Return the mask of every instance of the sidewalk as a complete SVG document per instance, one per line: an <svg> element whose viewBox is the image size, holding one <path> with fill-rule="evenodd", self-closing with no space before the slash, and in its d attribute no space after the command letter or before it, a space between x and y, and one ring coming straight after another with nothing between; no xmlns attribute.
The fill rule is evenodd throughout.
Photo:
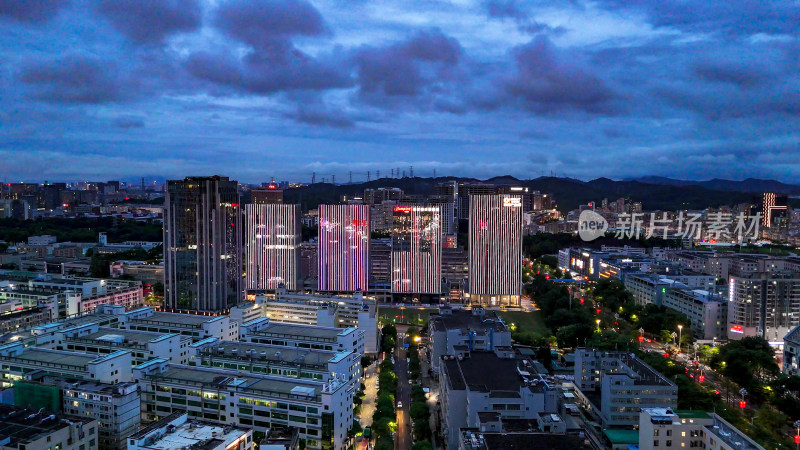
<svg viewBox="0 0 800 450"><path fill-rule="evenodd" d="M372 425L372 419L375 409L375 405L377 394L376 384L377 380L377 362L373 362L370 366L366 368L365 373L366 378L364 382L366 387L365 392L365 397L361 406L361 410L359 416L362 429Z"/></svg>
<svg viewBox="0 0 800 450"><path fill-rule="evenodd" d="M429 376L428 371L430 369L430 365L425 350L420 357L421 377L422 387L431 389L427 401L430 411L430 427L433 433L432 438L433 445L435 449L444 449L444 448L437 434L438 421L439 413L437 407L437 403L439 392L439 382Z"/></svg>

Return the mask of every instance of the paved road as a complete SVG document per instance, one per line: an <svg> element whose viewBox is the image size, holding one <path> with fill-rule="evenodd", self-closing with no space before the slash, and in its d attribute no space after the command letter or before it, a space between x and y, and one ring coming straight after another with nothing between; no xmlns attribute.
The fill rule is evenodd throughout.
<svg viewBox="0 0 800 450"><path fill-rule="evenodd" d="M403 340L399 339L394 353L395 359L395 372L398 377L398 386L396 396L396 401L402 402L402 407L397 409L397 429L395 439L395 448L398 450L407 450L411 448L413 441L411 434L410 407L410 388L408 382L406 355L406 351L401 347ZM401 333L399 329L397 333Z"/></svg>
<svg viewBox="0 0 800 450"><path fill-rule="evenodd" d="M522 297L521 302L521 306L524 311L534 311L537 309L530 298L526 297Z"/></svg>

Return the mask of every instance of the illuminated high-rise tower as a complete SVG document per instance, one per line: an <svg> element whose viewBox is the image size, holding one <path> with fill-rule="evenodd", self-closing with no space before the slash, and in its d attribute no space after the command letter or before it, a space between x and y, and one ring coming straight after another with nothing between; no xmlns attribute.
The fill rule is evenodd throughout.
<svg viewBox="0 0 800 450"><path fill-rule="evenodd" d="M169 308L202 311L222 311L239 303L242 290L242 266L241 255L242 227L239 200L238 183L225 177L215 176L211 177L190 177L183 180L171 180L167 182L164 225L165 305Z"/></svg>
<svg viewBox="0 0 800 450"><path fill-rule="evenodd" d="M300 244L302 240L300 220L300 205L290 204L247 204L245 208L246 244L245 290L275 290L282 285L288 290L293 291L298 289Z"/></svg>
<svg viewBox="0 0 800 450"><path fill-rule="evenodd" d="M762 226L765 228L770 228L773 224L773 220L779 212L783 215L787 209L787 194L768 193L764 193L762 197Z"/></svg>
<svg viewBox="0 0 800 450"><path fill-rule="evenodd" d="M469 295L472 303L505 304L519 305L522 283L521 265L522 261L522 239L523 221L522 217L523 199L521 195L471 195L470 199L469 218Z"/></svg>
<svg viewBox="0 0 800 450"><path fill-rule="evenodd" d="M410 205L408 206L395 206L393 212L391 292L399 294L441 294L441 212L439 206L424 206Z"/></svg>
<svg viewBox="0 0 800 450"><path fill-rule="evenodd" d="M325 291L351 292L359 290L366 291L368 286L370 234L369 205L319 205L318 290Z"/></svg>

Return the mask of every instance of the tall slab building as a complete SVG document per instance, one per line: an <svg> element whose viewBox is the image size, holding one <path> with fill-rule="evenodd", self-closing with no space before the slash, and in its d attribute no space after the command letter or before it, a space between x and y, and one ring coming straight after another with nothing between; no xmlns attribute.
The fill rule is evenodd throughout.
<svg viewBox="0 0 800 450"><path fill-rule="evenodd" d="M321 291L353 292L359 290L364 291L368 290L369 274L370 221L370 207L366 205L319 205L318 288Z"/></svg>
<svg viewBox="0 0 800 450"><path fill-rule="evenodd" d="M523 199L521 195L471 195L469 213L469 298L472 303L491 304L508 304L519 305L522 286L522 274L521 265L522 259Z"/></svg>
<svg viewBox="0 0 800 450"><path fill-rule="evenodd" d="M302 239L300 220L300 205L290 204L245 204L246 244L245 290L275 290L282 285L288 290L294 291L298 289L300 246Z"/></svg>
<svg viewBox="0 0 800 450"><path fill-rule="evenodd" d="M399 205L393 208L391 290L392 294L441 294L441 253L442 249L441 218L441 212L438 206Z"/></svg>
<svg viewBox="0 0 800 450"><path fill-rule="evenodd" d="M242 224L238 183L221 176L207 177L189 177L183 180L168 180L165 201L164 234L165 283L165 304L167 308L202 311L221 311L239 303L242 290L242 263L241 258Z"/></svg>

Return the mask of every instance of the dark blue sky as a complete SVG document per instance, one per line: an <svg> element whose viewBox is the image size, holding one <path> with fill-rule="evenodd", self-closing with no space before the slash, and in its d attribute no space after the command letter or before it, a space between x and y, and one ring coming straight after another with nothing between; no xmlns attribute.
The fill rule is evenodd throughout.
<svg viewBox="0 0 800 450"><path fill-rule="evenodd" d="M550 173L582 179L658 175L693 179L758 177L797 182L800 169L800 5L790 0L611 0L487 1L329 0L325 1L171 0L0 0L0 177L12 181L136 179L141 176L165 178L221 173L247 183L275 179L310 182L311 172L345 182L351 170L355 180L413 165L416 176L453 175L484 177L507 174L528 179Z"/></svg>

